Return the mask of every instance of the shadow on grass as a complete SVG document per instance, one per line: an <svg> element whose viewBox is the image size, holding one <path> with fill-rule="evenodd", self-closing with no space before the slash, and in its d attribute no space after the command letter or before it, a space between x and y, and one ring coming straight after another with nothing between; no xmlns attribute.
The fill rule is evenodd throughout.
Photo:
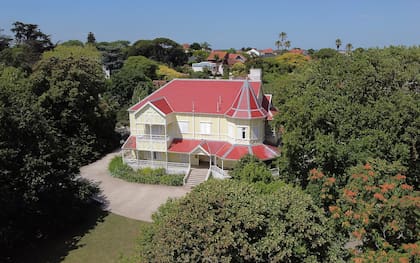
<svg viewBox="0 0 420 263"><path fill-rule="evenodd" d="M70 251L84 246L78 244L81 238L92 230L100 223L104 221L104 219L109 213L100 208L107 205L100 202L101 197L98 197L99 200L94 199L99 203L91 204L80 221L59 232L50 234L47 238L33 242L25 247L20 248L19 251L15 251L15 254L13 262L22 263L26 262L41 263L57 263L63 261Z"/></svg>

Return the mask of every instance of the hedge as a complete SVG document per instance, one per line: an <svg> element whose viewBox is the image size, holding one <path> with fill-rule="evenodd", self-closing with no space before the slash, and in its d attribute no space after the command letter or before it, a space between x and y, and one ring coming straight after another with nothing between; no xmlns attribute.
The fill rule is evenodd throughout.
<svg viewBox="0 0 420 263"><path fill-rule="evenodd" d="M147 168L135 170L126 164L123 164L122 157L118 156L112 159L108 167L109 171L113 177L119 178L129 182L132 182L146 184L158 184L174 186L183 186L183 181L184 175L180 174L171 175L167 174L164 168L153 169L151 168Z"/></svg>

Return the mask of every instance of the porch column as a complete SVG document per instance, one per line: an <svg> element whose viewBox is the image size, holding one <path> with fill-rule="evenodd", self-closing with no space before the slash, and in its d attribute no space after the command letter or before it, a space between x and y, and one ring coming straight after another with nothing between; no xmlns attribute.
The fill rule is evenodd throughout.
<svg viewBox="0 0 420 263"><path fill-rule="evenodd" d="M122 162L125 163L124 152L124 150L122 150L121 153Z"/></svg>
<svg viewBox="0 0 420 263"><path fill-rule="evenodd" d="M140 165L139 162L140 164L139 159L139 151L136 150L135 153L137 163L138 167Z"/></svg>

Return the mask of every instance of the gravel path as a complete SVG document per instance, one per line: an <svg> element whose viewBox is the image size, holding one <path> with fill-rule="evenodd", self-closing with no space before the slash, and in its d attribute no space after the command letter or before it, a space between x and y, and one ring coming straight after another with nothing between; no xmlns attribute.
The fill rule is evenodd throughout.
<svg viewBox="0 0 420 263"><path fill-rule="evenodd" d="M102 193L101 199L103 200L105 209L113 213L134 219L151 222L152 220L151 216L153 212L157 211L158 207L170 198L175 198L183 196L191 190L187 187L179 187L130 183L117 178L111 177L107 169L109 163L112 158L120 154L120 152L115 152L107 155L101 159L91 164L84 166L80 169L81 176L93 182L98 182Z"/></svg>

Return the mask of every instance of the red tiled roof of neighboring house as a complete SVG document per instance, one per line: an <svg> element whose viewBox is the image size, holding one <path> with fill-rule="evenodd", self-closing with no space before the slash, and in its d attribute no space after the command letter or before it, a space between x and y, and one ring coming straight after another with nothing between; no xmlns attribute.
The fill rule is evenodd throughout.
<svg viewBox="0 0 420 263"><path fill-rule="evenodd" d="M245 81L232 106L230 110L225 114L228 116L234 118L250 119L255 118L260 118L267 117L267 111L259 104L256 96L248 81Z"/></svg>
<svg viewBox="0 0 420 263"><path fill-rule="evenodd" d="M134 136L129 136L124 144L123 143L122 149L136 149L136 137Z"/></svg>
<svg viewBox="0 0 420 263"><path fill-rule="evenodd" d="M158 99L165 98L167 107L163 101L153 104L163 112L169 112L169 107L173 112L187 113L226 114L229 110L228 116L240 118L255 118L264 117L265 111L259 104L255 95L262 92L260 81L217 80L203 80L181 79L175 79L130 108L129 111L136 111L143 107L148 102ZM168 108L162 108L161 104L163 105Z"/></svg>
<svg viewBox="0 0 420 263"><path fill-rule="evenodd" d="M290 53L299 54L303 54L304 52L304 50L295 48L296 49L292 49L288 52Z"/></svg>
<svg viewBox="0 0 420 263"><path fill-rule="evenodd" d="M158 98L149 102L152 104L160 110L160 111L166 115L173 112L172 108L170 106L165 98Z"/></svg>
<svg viewBox="0 0 420 263"><path fill-rule="evenodd" d="M208 154L217 156L220 158L228 160L238 160L247 154L252 154L261 160L267 160L275 158L279 155L279 151L276 147L268 145L263 144L249 145L233 145L227 142L221 141L193 140L194 139L174 139L167 152L182 153L192 153L200 145Z"/></svg>
<svg viewBox="0 0 420 263"><path fill-rule="evenodd" d="M269 49L264 49L259 51L260 53L267 54L272 54L274 52L272 48L267 48Z"/></svg>
<svg viewBox="0 0 420 263"><path fill-rule="evenodd" d="M247 60L246 59L243 55L235 53L236 54L229 54L228 57L228 65L232 66L233 65L237 63L243 63Z"/></svg>
<svg viewBox="0 0 420 263"><path fill-rule="evenodd" d="M216 54L219 60L223 60L227 58L228 53L224 51L211 51L211 52L208 57L207 60L216 60Z"/></svg>
<svg viewBox="0 0 420 263"><path fill-rule="evenodd" d="M185 43L183 44L182 45L184 49L189 49L190 47L191 46L187 43Z"/></svg>

